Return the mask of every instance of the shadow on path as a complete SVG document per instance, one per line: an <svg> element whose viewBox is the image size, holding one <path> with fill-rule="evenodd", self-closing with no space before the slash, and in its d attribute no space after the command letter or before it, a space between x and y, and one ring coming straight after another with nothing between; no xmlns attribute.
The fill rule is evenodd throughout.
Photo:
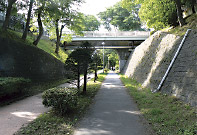
<svg viewBox="0 0 197 135"><path fill-rule="evenodd" d="M78 128L77 129L74 133L74 135L147 135L148 133L147 127L143 121L140 113L136 106L136 104L132 101L131 97L127 94L126 89L121 82L118 75L114 73L109 73L106 78L106 79L103 83L100 90L97 95L96 95L94 104L91 107L88 114L85 117L80 123Z"/></svg>

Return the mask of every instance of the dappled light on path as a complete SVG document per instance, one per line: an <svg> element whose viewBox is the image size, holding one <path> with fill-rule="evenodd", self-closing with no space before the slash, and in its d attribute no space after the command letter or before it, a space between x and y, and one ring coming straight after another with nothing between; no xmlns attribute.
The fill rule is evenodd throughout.
<svg viewBox="0 0 197 135"><path fill-rule="evenodd" d="M23 126L24 126L35 119L41 114L49 110L49 109L44 107L42 103L42 99L41 94L37 95L36 95L17 102L3 107L0 107L0 135L12 135L16 132Z"/></svg>
<svg viewBox="0 0 197 135"><path fill-rule="evenodd" d="M31 121L37 118L41 113L25 112L12 112L11 114L17 117L28 119L28 121Z"/></svg>
<svg viewBox="0 0 197 135"><path fill-rule="evenodd" d="M131 111L121 110L117 112L129 113L128 114L141 115L140 111Z"/></svg>
<svg viewBox="0 0 197 135"><path fill-rule="evenodd" d="M80 128L80 133L76 134L79 135L85 135L89 134L94 135L108 135L112 133L109 131L102 130L96 129L92 129L92 130L84 128L82 128L81 130Z"/></svg>
<svg viewBox="0 0 197 135"><path fill-rule="evenodd" d="M75 132L74 131L74 135L148 135L147 130L146 132L146 127L141 118L141 114L137 107L133 102L131 98L126 91L126 89L121 82L118 75L114 73L109 73L106 78L106 79L103 83L100 90L96 96L95 101L86 117L81 121L79 126Z"/></svg>

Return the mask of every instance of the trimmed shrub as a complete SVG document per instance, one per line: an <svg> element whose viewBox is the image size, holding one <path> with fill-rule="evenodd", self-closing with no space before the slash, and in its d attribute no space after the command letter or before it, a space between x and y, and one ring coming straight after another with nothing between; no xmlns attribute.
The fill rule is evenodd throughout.
<svg viewBox="0 0 197 135"><path fill-rule="evenodd" d="M0 98L7 96L9 96L13 94L22 92L26 85L27 86L31 81L32 80L22 78L10 77L0 77Z"/></svg>
<svg viewBox="0 0 197 135"><path fill-rule="evenodd" d="M51 107L56 111L62 115L73 110L76 107L78 99L78 94L77 96L78 91L76 89L72 88L65 88L55 87L57 88L53 88L48 90L44 92L42 98L43 98L43 102L44 106L49 107Z"/></svg>

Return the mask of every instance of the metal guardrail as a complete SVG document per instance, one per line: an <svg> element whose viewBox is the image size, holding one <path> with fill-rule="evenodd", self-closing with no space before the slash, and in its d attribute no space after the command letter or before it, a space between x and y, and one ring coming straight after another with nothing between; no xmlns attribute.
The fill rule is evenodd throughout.
<svg viewBox="0 0 197 135"><path fill-rule="evenodd" d="M74 33L70 32L63 32L65 33L74 35L72 36L74 37L148 37L150 36L150 32L144 31L127 31L111 32L98 32L90 31L86 31L82 33L84 34L83 36L75 35Z"/></svg>

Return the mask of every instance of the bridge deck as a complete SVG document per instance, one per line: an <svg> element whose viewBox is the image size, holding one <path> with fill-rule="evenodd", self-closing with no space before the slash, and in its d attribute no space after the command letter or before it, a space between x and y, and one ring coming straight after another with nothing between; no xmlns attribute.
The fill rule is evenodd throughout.
<svg viewBox="0 0 197 135"><path fill-rule="evenodd" d="M73 35L73 38L71 43L65 43L65 48L68 49L73 49L78 48L83 41L88 41L98 49L104 48L109 49L121 48L128 49L134 48L140 44L150 36L149 32L133 31L127 31L125 32L89 32L85 32L83 37L81 36Z"/></svg>

